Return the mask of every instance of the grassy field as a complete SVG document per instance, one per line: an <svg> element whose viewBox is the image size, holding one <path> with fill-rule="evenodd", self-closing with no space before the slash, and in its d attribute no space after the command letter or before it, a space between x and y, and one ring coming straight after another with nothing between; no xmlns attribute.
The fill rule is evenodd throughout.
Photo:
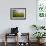
<svg viewBox="0 0 46 46"><path fill-rule="evenodd" d="M22 13L14 12L13 13L13 17L24 17L24 13L20 12Z"/></svg>

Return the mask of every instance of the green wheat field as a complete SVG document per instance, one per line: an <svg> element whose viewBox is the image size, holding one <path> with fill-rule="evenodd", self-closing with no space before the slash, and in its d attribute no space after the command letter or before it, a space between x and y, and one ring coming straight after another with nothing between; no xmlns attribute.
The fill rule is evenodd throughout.
<svg viewBox="0 0 46 46"><path fill-rule="evenodd" d="M17 12L16 10L14 11L13 9L13 17L24 17L24 13L22 12Z"/></svg>

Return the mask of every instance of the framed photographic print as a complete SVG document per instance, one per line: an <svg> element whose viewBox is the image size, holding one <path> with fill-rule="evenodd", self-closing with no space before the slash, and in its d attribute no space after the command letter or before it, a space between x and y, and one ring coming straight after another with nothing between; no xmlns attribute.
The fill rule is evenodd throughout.
<svg viewBox="0 0 46 46"><path fill-rule="evenodd" d="M26 8L10 8L10 19L13 20L22 20L26 19Z"/></svg>

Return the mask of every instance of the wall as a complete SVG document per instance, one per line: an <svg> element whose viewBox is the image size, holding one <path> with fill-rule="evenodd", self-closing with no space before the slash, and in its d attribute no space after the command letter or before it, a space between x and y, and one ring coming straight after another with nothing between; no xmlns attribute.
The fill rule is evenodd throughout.
<svg viewBox="0 0 46 46"><path fill-rule="evenodd" d="M2 33L7 32L11 30L7 30L12 27L17 27L15 26L19 27L19 32L29 32L30 34L30 36L32 36L32 32L36 32L34 31L32 31L31 26L32 24L36 24L36 0L0 0L0 34L4 34ZM26 20L10 20L10 8L18 8L18 7L22 8L26 8Z"/></svg>

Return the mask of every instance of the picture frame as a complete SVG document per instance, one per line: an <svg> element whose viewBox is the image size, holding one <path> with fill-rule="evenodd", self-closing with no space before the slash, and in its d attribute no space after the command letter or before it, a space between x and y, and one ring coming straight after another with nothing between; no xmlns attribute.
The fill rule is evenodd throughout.
<svg viewBox="0 0 46 46"><path fill-rule="evenodd" d="M26 8L10 8L10 19L13 20L25 20L26 18Z"/></svg>

